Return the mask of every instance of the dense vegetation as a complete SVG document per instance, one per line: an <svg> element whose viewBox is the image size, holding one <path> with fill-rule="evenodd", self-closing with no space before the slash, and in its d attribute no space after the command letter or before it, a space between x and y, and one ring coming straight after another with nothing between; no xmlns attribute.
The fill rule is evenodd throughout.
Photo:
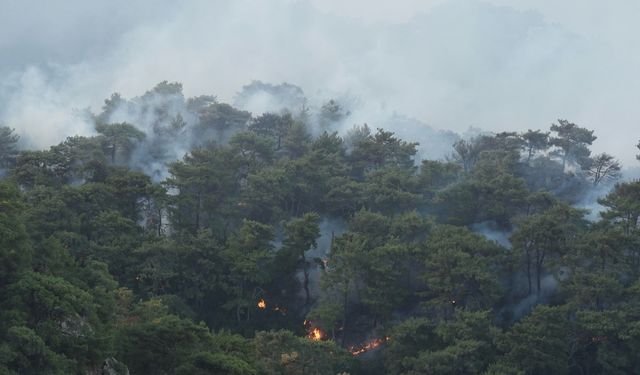
<svg viewBox="0 0 640 375"><path fill-rule="evenodd" d="M0 300L0 374L293 374L640 374L640 181L619 182L620 164L608 154L591 155L589 147L596 138L593 132L562 119L545 131L477 135L454 143L448 160L416 160L417 144L397 138L393 132L356 125L341 137L332 129L349 114L334 100L316 110L251 115L209 96L184 99L181 85L165 82L131 101L114 94L98 114L84 113L95 125L96 136L73 136L47 150L18 150L18 138L9 127L0 128ZM596 191L608 191L598 200L604 209L598 217L575 207Z"/></svg>

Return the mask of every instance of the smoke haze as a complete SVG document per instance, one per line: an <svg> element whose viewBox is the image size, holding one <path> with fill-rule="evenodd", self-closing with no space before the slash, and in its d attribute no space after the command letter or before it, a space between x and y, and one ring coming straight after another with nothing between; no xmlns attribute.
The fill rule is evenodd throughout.
<svg viewBox="0 0 640 375"><path fill-rule="evenodd" d="M596 131L595 153L611 149L627 165L632 166L640 111L635 101L640 93L640 54L638 50L640 3L632 1L537 1L475 0L403 1L376 4L361 0L348 2L275 0L265 1L135 1L69 1L4 0L0 6L0 47L4 54L0 67L0 122L17 129L27 147L46 147L74 134L90 134L94 131L77 113L88 106L98 113L104 99L114 92L134 98L164 80L183 82L185 96L214 94L222 101L232 103L243 86L255 80L276 84L287 82L301 87L313 103L333 97L353 98L358 104L347 126L363 122L402 131L402 137L420 139L420 128L407 128L406 121L396 129L389 119L398 114L438 128L460 133L471 126L493 131L545 128L559 117Z"/></svg>

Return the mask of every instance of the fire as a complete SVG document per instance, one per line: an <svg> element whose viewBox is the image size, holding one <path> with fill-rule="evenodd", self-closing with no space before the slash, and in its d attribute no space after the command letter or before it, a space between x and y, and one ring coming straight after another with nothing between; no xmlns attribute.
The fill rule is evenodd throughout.
<svg viewBox="0 0 640 375"><path fill-rule="evenodd" d="M261 309L265 309L267 305L265 300L264 299L260 299L257 304L257 307Z"/></svg>
<svg viewBox="0 0 640 375"><path fill-rule="evenodd" d="M354 356L357 356L361 354L374 349L378 347L389 340L391 337L386 337L382 338L378 338L364 343L358 346L353 346L349 348L349 352Z"/></svg>
<svg viewBox="0 0 640 375"><path fill-rule="evenodd" d="M324 337L325 336L324 332L320 329L316 327L309 332L307 337L314 341L321 341Z"/></svg>
<svg viewBox="0 0 640 375"><path fill-rule="evenodd" d="M308 332L306 337L314 341L320 341L325 339L326 335L324 331L317 327L312 327L312 325L311 321L305 320L304 320L303 324L307 331Z"/></svg>
<svg viewBox="0 0 640 375"><path fill-rule="evenodd" d="M282 315L286 315L287 314L287 310L286 308L275 305L275 306L270 309L270 310L278 312L282 314ZM267 307L267 303L265 299L261 298L257 303L257 307L262 310L266 310L268 306Z"/></svg>

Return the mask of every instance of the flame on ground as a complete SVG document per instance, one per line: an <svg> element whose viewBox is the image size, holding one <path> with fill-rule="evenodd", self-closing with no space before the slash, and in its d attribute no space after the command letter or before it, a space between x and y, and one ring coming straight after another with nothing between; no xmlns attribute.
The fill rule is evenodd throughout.
<svg viewBox="0 0 640 375"><path fill-rule="evenodd" d="M327 336L326 333L319 328L317 327L313 327L311 321L305 320L304 320L303 324L307 331L308 332L306 337L314 341L318 341L325 340Z"/></svg>
<svg viewBox="0 0 640 375"><path fill-rule="evenodd" d="M265 300L264 299L260 299L257 304L257 307L261 309L265 309L267 305Z"/></svg>
<svg viewBox="0 0 640 375"><path fill-rule="evenodd" d="M353 346L349 348L349 352L354 356L357 356L361 354L374 349L378 347L390 339L390 337L380 338L374 339L357 346Z"/></svg>
<svg viewBox="0 0 640 375"><path fill-rule="evenodd" d="M314 341L322 341L325 336L324 332L320 329L316 327L309 332L307 337Z"/></svg>
<svg viewBox="0 0 640 375"><path fill-rule="evenodd" d="M274 311L281 313L283 316L287 315L287 310L286 308L275 305L275 307L272 307L271 310ZM267 303L265 299L261 298L257 303L257 307L262 310L266 310L267 308Z"/></svg>
<svg viewBox="0 0 640 375"><path fill-rule="evenodd" d="M386 342L390 340L390 336L384 336L386 337L373 339L362 344L349 347L348 351L354 356L357 356L366 352L377 348ZM327 339L326 333L317 327L313 327L311 321L307 320L304 320L303 324L307 331L308 332L306 337L314 341L321 341Z"/></svg>

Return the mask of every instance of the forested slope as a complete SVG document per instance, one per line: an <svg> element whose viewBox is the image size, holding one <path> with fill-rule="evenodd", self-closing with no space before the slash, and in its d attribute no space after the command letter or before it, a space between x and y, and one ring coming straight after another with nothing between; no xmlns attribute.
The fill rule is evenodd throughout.
<svg viewBox="0 0 640 375"><path fill-rule="evenodd" d="M8 126L0 129L0 374L283 374L640 374L640 181L619 181L621 165L609 154L593 155L589 148L596 139L594 132L565 120L528 132L481 133L465 139L448 136L451 156L441 160L418 160L415 139L400 139L391 131L354 123L346 133L335 131L348 120L348 112L336 100L310 110L295 87L283 86L292 110L256 115L217 101L212 95L184 99L181 84L163 82L143 95L129 100L114 93L99 113L82 112L95 126L95 136L73 136L47 150L18 150L18 137ZM600 207L598 213L575 207Z"/></svg>

